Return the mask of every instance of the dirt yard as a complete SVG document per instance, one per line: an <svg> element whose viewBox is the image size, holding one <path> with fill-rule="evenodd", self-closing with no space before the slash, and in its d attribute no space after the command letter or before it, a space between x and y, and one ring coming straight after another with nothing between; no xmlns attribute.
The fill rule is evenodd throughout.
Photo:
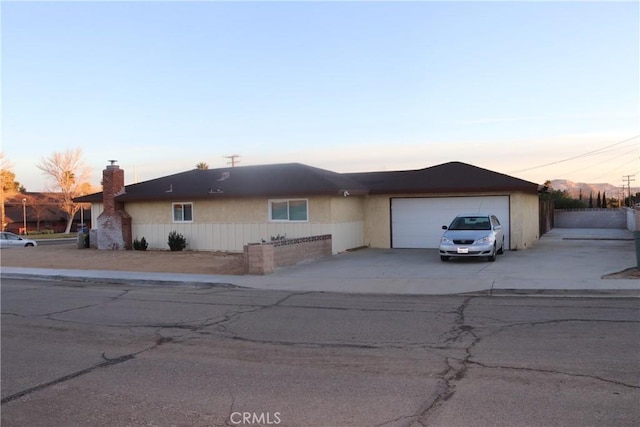
<svg viewBox="0 0 640 427"><path fill-rule="evenodd" d="M633 267L616 273L610 274L603 276L603 279L640 279L640 269Z"/></svg>
<svg viewBox="0 0 640 427"><path fill-rule="evenodd" d="M19 248L1 249L0 254L0 265L10 267L105 270L180 273L203 274L219 274L240 275L244 274L244 262L242 254L232 254L213 252L184 251L180 252L162 251L113 251L90 249L77 249L75 244L45 245L29 248Z"/></svg>

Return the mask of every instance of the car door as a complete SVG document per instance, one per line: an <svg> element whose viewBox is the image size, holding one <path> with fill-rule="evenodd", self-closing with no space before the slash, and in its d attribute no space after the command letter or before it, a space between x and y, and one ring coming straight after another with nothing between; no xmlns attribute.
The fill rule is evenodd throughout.
<svg viewBox="0 0 640 427"><path fill-rule="evenodd" d="M5 247L19 247L24 246L24 242L23 242L22 238L12 233L3 233L3 242L5 243Z"/></svg>
<svg viewBox="0 0 640 427"><path fill-rule="evenodd" d="M499 243L499 245L504 243L504 231L502 226L496 216L492 215L491 217L492 227L496 235L496 241L502 243Z"/></svg>

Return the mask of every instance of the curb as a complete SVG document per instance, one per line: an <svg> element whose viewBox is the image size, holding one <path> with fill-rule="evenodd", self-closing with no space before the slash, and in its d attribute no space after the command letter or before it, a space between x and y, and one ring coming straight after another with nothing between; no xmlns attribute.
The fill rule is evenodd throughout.
<svg viewBox="0 0 640 427"><path fill-rule="evenodd" d="M36 280L55 281L65 281L85 283L110 284L124 285L146 287L181 287L203 289L212 288L235 289L252 289L252 288L236 285L230 283L214 282L204 282L184 281L168 280L164 281L140 279L108 278L86 277L59 275L46 275L23 273L1 273L0 278L5 279Z"/></svg>
<svg viewBox="0 0 640 427"><path fill-rule="evenodd" d="M172 287L196 289L215 289L262 290L260 291L270 290L221 282L205 282L170 280L88 277L59 274L11 273L0 273L2 279L36 280L53 281L66 281L80 283L109 284L143 287ZM543 297L590 298L640 298L640 289L570 289L566 290L556 289L498 289L489 289L467 292L443 294L417 294L395 293L384 293L384 295L419 295L440 296L465 296L488 297ZM319 290L311 292L324 293L347 293L351 294L354 292L346 292ZM375 293L363 292L365 294L383 295ZM291 289L287 292L296 292Z"/></svg>

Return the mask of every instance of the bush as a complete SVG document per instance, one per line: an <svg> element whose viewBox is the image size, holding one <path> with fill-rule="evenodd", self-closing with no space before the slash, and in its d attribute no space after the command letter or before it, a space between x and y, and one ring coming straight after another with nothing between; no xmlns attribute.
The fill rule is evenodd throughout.
<svg viewBox="0 0 640 427"><path fill-rule="evenodd" d="M182 251L186 246L186 240L183 235L175 231L169 232L168 240L168 244L171 251Z"/></svg>
<svg viewBox="0 0 640 427"><path fill-rule="evenodd" d="M581 200L572 198L566 191L556 190L550 190L539 195L542 200L552 200L554 203L554 209L567 209L586 208L588 204Z"/></svg>
<svg viewBox="0 0 640 427"><path fill-rule="evenodd" d="M27 231L26 235L44 235L55 234L55 231L53 230L42 230L40 231Z"/></svg>
<svg viewBox="0 0 640 427"><path fill-rule="evenodd" d="M148 247L148 244L144 236L139 240L136 238L133 242L133 249L136 250L146 251Z"/></svg>

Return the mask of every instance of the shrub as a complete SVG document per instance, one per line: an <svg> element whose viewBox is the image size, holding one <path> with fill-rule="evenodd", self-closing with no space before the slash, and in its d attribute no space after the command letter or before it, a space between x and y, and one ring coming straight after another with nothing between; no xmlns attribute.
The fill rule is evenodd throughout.
<svg viewBox="0 0 640 427"><path fill-rule="evenodd" d="M180 251L186 248L186 240L183 235L175 231L169 232L168 240L168 244L171 251Z"/></svg>
<svg viewBox="0 0 640 427"><path fill-rule="evenodd" d="M146 251L148 247L148 244L144 236L139 240L136 238L133 242L133 249L136 250Z"/></svg>
<svg viewBox="0 0 640 427"><path fill-rule="evenodd" d="M40 231L27 231L26 235L42 235L55 234L55 231L53 230L42 230Z"/></svg>

